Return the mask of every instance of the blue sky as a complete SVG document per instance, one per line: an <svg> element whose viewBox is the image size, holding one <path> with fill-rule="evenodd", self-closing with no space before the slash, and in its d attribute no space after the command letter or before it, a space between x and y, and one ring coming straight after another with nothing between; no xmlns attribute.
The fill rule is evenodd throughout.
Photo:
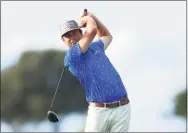
<svg viewBox="0 0 188 133"><path fill-rule="evenodd" d="M53 49L64 50L66 49L60 39L60 35L59 24L60 24L67 20L73 19L78 20L80 12L87 7L89 11L93 12L110 30L114 38L114 39L110 46L105 52L120 74L129 94L131 100L132 114L132 118L130 131L186 131L185 121L181 120L180 118L166 115L167 114L172 114L174 96L179 92L185 88L186 60L186 1L150 1L152 2L144 1L127 1L93 2L69 2L54 2L50 1L46 2L9 2L3 1L2 4L1 15L2 19L1 24L1 62L2 68L17 61L22 52L28 50L36 50ZM73 121L71 118L69 122Z"/></svg>

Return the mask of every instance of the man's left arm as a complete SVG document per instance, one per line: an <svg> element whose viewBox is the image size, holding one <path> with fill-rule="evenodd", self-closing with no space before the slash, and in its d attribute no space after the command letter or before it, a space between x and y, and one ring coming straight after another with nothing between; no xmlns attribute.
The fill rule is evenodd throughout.
<svg viewBox="0 0 188 133"><path fill-rule="evenodd" d="M98 38L99 38L103 41L104 45L104 49L105 51L111 42L113 38L111 34L107 28L96 16L89 12L88 11L87 15L91 16L95 21L97 25L97 34Z"/></svg>

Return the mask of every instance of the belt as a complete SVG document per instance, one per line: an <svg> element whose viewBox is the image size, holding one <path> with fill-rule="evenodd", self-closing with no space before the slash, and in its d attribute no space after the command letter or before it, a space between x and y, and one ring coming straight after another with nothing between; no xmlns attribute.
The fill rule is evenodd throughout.
<svg viewBox="0 0 188 133"><path fill-rule="evenodd" d="M123 98L120 100L115 102L109 103L101 103L89 102L89 106L100 107L113 108L121 106L129 103L129 99L126 97L127 98Z"/></svg>

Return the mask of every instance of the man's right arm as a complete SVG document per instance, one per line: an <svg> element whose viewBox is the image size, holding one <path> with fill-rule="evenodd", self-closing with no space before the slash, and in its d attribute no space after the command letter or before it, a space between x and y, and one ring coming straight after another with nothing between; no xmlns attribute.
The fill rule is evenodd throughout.
<svg viewBox="0 0 188 133"><path fill-rule="evenodd" d="M86 25L86 31L83 36L78 43L79 43L80 48L83 53L84 53L86 52L88 48L90 43L92 42L95 37L97 33L97 25L93 18L90 16L85 16L83 17L82 17L80 21L80 25L81 27L85 27Z"/></svg>

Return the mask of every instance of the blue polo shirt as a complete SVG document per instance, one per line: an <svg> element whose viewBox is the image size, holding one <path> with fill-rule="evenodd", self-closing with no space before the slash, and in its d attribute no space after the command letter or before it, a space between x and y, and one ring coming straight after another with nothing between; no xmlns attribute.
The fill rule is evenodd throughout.
<svg viewBox="0 0 188 133"><path fill-rule="evenodd" d="M88 102L93 102L104 103L117 101L121 99L122 98L127 96L127 93L119 74L111 63L107 56L105 55L104 48L104 43L99 39L91 43L88 49L85 53L82 53L79 44L77 43L70 48L66 53L64 61L65 66L67 66L72 74L78 79L85 90L87 103Z"/></svg>

